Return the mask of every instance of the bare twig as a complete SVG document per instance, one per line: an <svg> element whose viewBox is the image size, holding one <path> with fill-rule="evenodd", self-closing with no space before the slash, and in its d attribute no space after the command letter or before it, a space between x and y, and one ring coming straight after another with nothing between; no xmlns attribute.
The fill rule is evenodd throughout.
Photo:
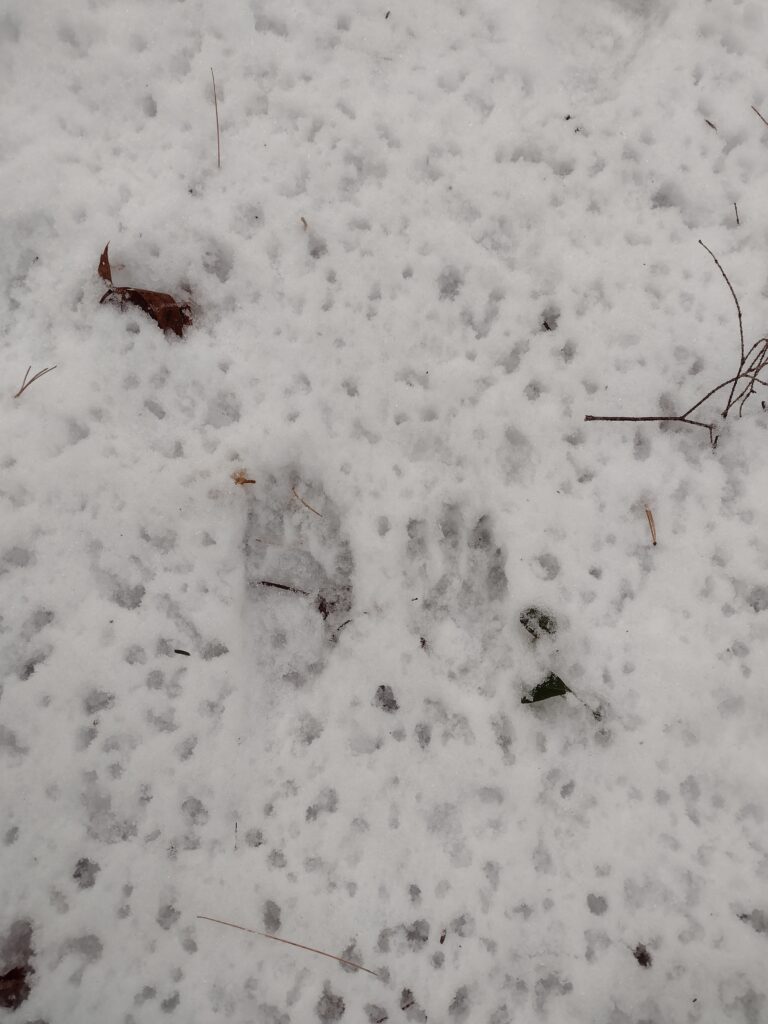
<svg viewBox="0 0 768 1024"><path fill-rule="evenodd" d="M331 638L332 642L337 642L339 633L346 625L350 624L353 620L351 619L347 619L339 625L333 634Z"/></svg>
<svg viewBox="0 0 768 1024"><path fill-rule="evenodd" d="M292 586L271 581L263 580L259 580L258 584L262 586L269 587L305 596L309 596L308 592Z"/></svg>
<svg viewBox="0 0 768 1024"><path fill-rule="evenodd" d="M734 201L734 207L736 219L737 226L739 226L740 225L740 221L737 204Z"/></svg>
<svg viewBox="0 0 768 1024"><path fill-rule="evenodd" d="M657 538L655 524L653 514L650 508L646 506L645 511L651 534L652 542L653 546L657 546Z"/></svg>
<svg viewBox="0 0 768 1024"><path fill-rule="evenodd" d="M292 490L293 495L309 510L319 517L322 517L322 514L306 502L297 492L295 487L293 487Z"/></svg>
<svg viewBox="0 0 768 1024"><path fill-rule="evenodd" d="M709 431L710 443L714 444L714 425L702 422L687 419L685 415L653 416L603 416L585 415L585 422L679 422L688 425L700 426Z"/></svg>
<svg viewBox="0 0 768 1024"><path fill-rule="evenodd" d="M735 292L728 277L716 256L700 238L698 243L709 253L723 277L732 295L737 310L740 339L740 349L742 364L744 359L744 340L741 308Z"/></svg>
<svg viewBox="0 0 768 1024"><path fill-rule="evenodd" d="M220 135L219 118L218 110L217 95L215 78L212 66L211 68L211 72L213 87L213 92L215 108L217 145L217 167L221 169Z"/></svg>
<svg viewBox="0 0 768 1024"><path fill-rule="evenodd" d="M18 398L29 386L46 374L57 368L57 364L53 366L45 368L38 372L29 379L28 378L29 374L31 371L31 366L29 366L26 372L21 386L18 391L14 394L13 398Z"/></svg>
<svg viewBox="0 0 768 1024"><path fill-rule="evenodd" d="M766 126L768 126L768 122L754 105L752 105L751 108L757 115Z"/></svg>
<svg viewBox="0 0 768 1024"><path fill-rule="evenodd" d="M684 424L702 427L708 431L711 445L716 448L717 438L714 424L691 419L692 414L717 393L726 387L730 387L729 396L721 415L724 420L733 407L738 403L738 413L741 417L744 403L755 391L757 385L768 386L768 381L761 379L760 374L768 370L768 337L760 338L745 352L742 312L739 301L734 289L725 271L716 256L700 239L699 244L709 253L729 288L737 310L740 346L740 358L738 372L733 376L710 390L683 413L679 415L649 416L585 416L585 421L622 422L679 422ZM735 393L740 380L747 382L738 394Z"/></svg>
<svg viewBox="0 0 768 1024"><path fill-rule="evenodd" d="M324 951L270 934L259 931L226 921L203 915L197 915L197 920L205 920L216 923L278 942L332 959L344 965L369 974L375 977L379 977L378 973L354 962Z"/></svg>

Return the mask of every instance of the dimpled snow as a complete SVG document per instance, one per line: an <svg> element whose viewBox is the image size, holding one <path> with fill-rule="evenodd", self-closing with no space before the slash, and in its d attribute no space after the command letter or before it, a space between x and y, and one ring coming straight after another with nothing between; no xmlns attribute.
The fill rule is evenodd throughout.
<svg viewBox="0 0 768 1024"><path fill-rule="evenodd" d="M6 0L0 12L0 296L0 1019L27 1024L198 1022L230 1024L762 1024L768 1020L768 548L766 526L768 411L768 15L758 0L426 1L166 1ZM108 242L113 297L98 268Z"/></svg>

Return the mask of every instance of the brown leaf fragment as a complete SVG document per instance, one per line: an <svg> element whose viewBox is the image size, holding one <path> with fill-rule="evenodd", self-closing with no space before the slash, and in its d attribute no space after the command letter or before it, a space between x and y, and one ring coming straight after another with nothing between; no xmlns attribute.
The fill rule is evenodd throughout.
<svg viewBox="0 0 768 1024"><path fill-rule="evenodd" d="M257 480L247 477L247 471L243 469L239 469L232 474L231 477L235 484L240 485L255 484Z"/></svg>
<svg viewBox="0 0 768 1024"><path fill-rule="evenodd" d="M163 331L172 331L179 337L183 337L183 327L192 325L191 310L189 304L179 304L171 295L146 289L120 286L114 286L107 244L100 257L98 269L99 276L111 285L99 302L111 301L120 303L121 310L128 303L135 305L151 316Z"/></svg>
<svg viewBox="0 0 768 1024"><path fill-rule="evenodd" d="M126 302L135 305L151 316L163 331L173 331L178 337L183 337L183 328L192 324L189 305L179 305L171 295L144 289L125 287L114 287L107 291L100 301L118 301L122 309Z"/></svg>
<svg viewBox="0 0 768 1024"><path fill-rule="evenodd" d="M0 1007L12 1010L17 1009L29 996L31 989L29 980L34 971L29 965L23 964L12 968L0 977Z"/></svg>
<svg viewBox="0 0 768 1024"><path fill-rule="evenodd" d="M112 284L112 276L108 252L109 244L108 242L100 257L98 269L98 273L101 278Z"/></svg>

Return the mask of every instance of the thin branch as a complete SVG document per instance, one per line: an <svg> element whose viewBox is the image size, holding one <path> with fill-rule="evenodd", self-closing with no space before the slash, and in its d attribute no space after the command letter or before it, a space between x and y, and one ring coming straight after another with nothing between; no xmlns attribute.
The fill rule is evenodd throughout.
<svg viewBox="0 0 768 1024"><path fill-rule="evenodd" d="M31 366L29 366L26 372L21 386L18 391L14 394L13 398L18 398L29 386L46 374L57 368L57 364L51 367L47 367L38 372L29 379L28 378L29 374L31 371Z"/></svg>
<svg viewBox="0 0 768 1024"><path fill-rule="evenodd" d="M709 253L729 288L737 310L740 342L740 360L737 374L711 389L682 414L662 416L585 416L585 421L626 422L678 422L707 429L713 449L716 445L717 437L713 424L692 420L691 415L718 392L730 386L729 396L721 415L724 420L733 407L738 404L738 412L740 417L745 401L754 393L756 385L768 386L768 381L761 380L759 376L768 366L768 338L764 337L759 339L745 352L742 311L735 291L725 271L717 258L704 242L699 239L699 244ZM736 394L737 385L740 380L747 380L745 386Z"/></svg>
<svg viewBox="0 0 768 1024"><path fill-rule="evenodd" d="M739 302L735 292L727 275L714 253L699 238L699 243L711 256L727 284L735 303L737 309L740 338L740 352L742 363L745 356L744 340L742 320L742 314Z"/></svg>
<svg viewBox="0 0 768 1024"><path fill-rule="evenodd" d="M293 495L309 510L322 519L322 514L317 510L307 503L297 492L295 487L293 487L292 490Z"/></svg>
<svg viewBox="0 0 768 1024"><path fill-rule="evenodd" d="M768 128L768 122L754 105L752 105L751 108L763 122Z"/></svg>
<svg viewBox="0 0 768 1024"><path fill-rule="evenodd" d="M731 396L738 380L747 375L740 373L734 377L728 379L712 389L683 414L684 418L688 416L703 404L716 393L731 384L732 386ZM729 402L725 410L721 415L725 418L732 402L732 398L729 398Z"/></svg>
<svg viewBox="0 0 768 1024"><path fill-rule="evenodd" d="M766 382L760 380L758 375L768 366L768 339L763 339L764 345L749 365L745 375L748 380L747 384L735 401L739 403L738 414L742 416L743 405L750 396L755 393L755 385L760 384L766 387Z"/></svg>
<svg viewBox="0 0 768 1024"><path fill-rule="evenodd" d="M684 415L634 416L625 416L621 415L605 416L585 415L584 419L588 422L602 421L603 422L647 422L678 421L689 422Z"/></svg>
<svg viewBox="0 0 768 1024"><path fill-rule="evenodd" d="M258 585L269 587L305 596L310 596L309 593L301 589L288 585L266 580L259 580Z"/></svg>
<svg viewBox="0 0 768 1024"><path fill-rule="evenodd" d="M688 419L686 415L646 416L601 416L587 415L583 418L588 422L679 422L688 425L699 426L705 429L709 432L710 442L714 444L714 425Z"/></svg>
<svg viewBox="0 0 768 1024"><path fill-rule="evenodd" d="M736 222L738 227L740 225L740 221L739 216L737 204L734 201L734 207L736 218Z"/></svg>
<svg viewBox="0 0 768 1024"><path fill-rule="evenodd" d="M332 959L344 965L369 974L375 977L379 977L378 973L354 962L324 951L270 934L259 931L226 921L203 915L197 915L197 920L205 920L216 923L278 942Z"/></svg>
<svg viewBox="0 0 768 1024"><path fill-rule="evenodd" d="M215 108L217 147L217 165L220 170L221 166L220 137L219 119L216 86L213 68L211 67L211 73L213 85L213 91Z"/></svg>
<svg viewBox="0 0 768 1024"><path fill-rule="evenodd" d="M657 538L655 524L653 514L650 508L646 506L645 511L649 526L653 546L657 546Z"/></svg>

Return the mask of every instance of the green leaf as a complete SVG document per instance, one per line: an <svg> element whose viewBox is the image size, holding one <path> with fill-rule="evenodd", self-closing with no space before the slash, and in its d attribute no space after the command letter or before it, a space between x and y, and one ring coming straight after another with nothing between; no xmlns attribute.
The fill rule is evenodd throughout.
<svg viewBox="0 0 768 1024"><path fill-rule="evenodd" d="M530 696L521 698L521 703L526 704L530 704L540 702L554 697L563 696L573 691L554 673L549 673L544 680L531 691Z"/></svg>
<svg viewBox="0 0 768 1024"><path fill-rule="evenodd" d="M537 607L530 607L521 613L519 619L521 624L531 636L534 641L538 640L542 635L554 636L557 631L557 624L555 618Z"/></svg>

